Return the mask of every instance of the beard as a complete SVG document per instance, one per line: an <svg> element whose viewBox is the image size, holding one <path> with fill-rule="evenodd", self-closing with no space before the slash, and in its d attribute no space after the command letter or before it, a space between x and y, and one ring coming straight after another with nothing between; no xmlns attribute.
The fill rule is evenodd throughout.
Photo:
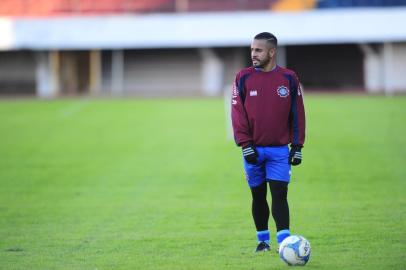
<svg viewBox="0 0 406 270"><path fill-rule="evenodd" d="M253 65L256 68L264 68L271 60L271 59L268 55L268 57L262 60L257 59L253 60L252 59Z"/></svg>

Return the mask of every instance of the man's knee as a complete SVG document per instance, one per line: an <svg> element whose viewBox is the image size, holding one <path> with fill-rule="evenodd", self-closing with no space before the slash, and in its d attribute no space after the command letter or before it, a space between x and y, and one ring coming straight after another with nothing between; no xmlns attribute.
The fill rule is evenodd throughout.
<svg viewBox="0 0 406 270"><path fill-rule="evenodd" d="M288 184L287 182L279 181L275 181L271 180L269 182L272 198L279 199L285 199L287 198Z"/></svg>
<svg viewBox="0 0 406 270"><path fill-rule="evenodd" d="M252 197L253 201L266 201L267 191L267 187L266 182L263 182L261 185L254 187L251 188Z"/></svg>

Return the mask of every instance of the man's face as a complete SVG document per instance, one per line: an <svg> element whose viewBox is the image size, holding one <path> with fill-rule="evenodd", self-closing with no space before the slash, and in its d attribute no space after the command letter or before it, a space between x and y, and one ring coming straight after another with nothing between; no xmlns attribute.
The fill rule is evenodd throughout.
<svg viewBox="0 0 406 270"><path fill-rule="evenodd" d="M266 40L260 39L254 39L251 45L251 56L252 62L254 67L258 68L262 68L266 66L271 60L272 57L274 56L275 50Z"/></svg>

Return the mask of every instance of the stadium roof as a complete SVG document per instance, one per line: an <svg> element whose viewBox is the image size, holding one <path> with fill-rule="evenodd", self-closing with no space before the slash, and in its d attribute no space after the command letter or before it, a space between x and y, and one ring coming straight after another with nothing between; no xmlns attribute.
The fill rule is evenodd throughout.
<svg viewBox="0 0 406 270"><path fill-rule="evenodd" d="M256 33L264 31L274 32L282 45L345 43L396 42L406 41L406 7L398 8L375 8L319 10L285 13L278 13L266 11L256 12L200 13L105 16L28 18L0 18L0 50L30 49L37 50L60 49L100 49L123 48L162 48L247 46Z"/></svg>

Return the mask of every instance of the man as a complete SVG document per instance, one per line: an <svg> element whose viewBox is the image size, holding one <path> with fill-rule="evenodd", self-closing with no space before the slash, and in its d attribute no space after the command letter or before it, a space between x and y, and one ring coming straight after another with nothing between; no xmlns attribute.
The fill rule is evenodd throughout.
<svg viewBox="0 0 406 270"><path fill-rule="evenodd" d="M291 165L299 165L302 160L301 150L303 146L305 137L305 115L302 94L298 78L293 71L281 67L276 64L277 39L272 33L264 32L255 36L251 46L251 55L253 66L242 70L237 74L232 93L232 121L235 140L238 146L242 147L243 160L246 178L252 194L252 214L256 228L258 241L257 252L270 250L270 233L268 229L268 221L270 213L267 198L267 183L269 183L272 199L272 215L276 225L276 238L279 245L284 239L290 235L289 226L289 209L287 200L288 184L290 180Z"/></svg>

